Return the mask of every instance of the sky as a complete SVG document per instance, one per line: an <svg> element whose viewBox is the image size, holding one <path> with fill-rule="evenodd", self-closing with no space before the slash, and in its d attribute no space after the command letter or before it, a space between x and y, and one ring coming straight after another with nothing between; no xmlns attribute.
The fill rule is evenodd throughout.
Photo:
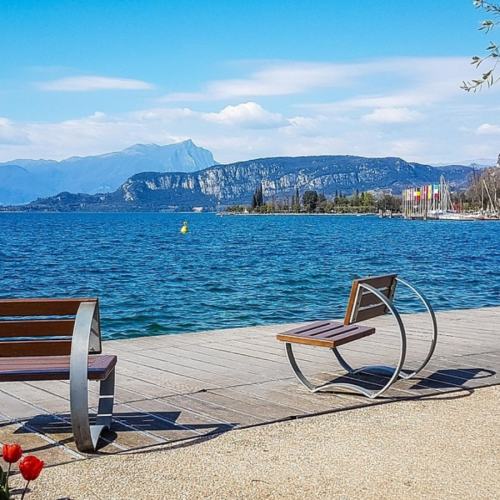
<svg viewBox="0 0 500 500"><path fill-rule="evenodd" d="M459 88L463 81L478 77L482 72L470 64L473 55L484 56L490 41L500 41L500 27L487 34L479 30L482 21L491 17L468 0L42 0L0 0L0 163L19 158L61 159L119 151L138 143L166 145L189 139L212 152L216 161L226 163L273 156L352 155L375 157L399 156L405 160L431 164L448 163L483 158L496 159L500 151L500 84L471 94Z"/></svg>

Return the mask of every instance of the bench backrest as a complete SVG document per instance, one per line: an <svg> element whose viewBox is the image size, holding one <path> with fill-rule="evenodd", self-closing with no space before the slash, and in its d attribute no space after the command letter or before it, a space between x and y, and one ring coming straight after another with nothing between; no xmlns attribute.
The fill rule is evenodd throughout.
<svg viewBox="0 0 500 500"><path fill-rule="evenodd" d="M101 353L101 337L98 298L80 298L46 299L34 298L32 299L6 299L0 300L0 357L69 355L71 351L71 343L79 309L82 303L94 303L95 307L91 323L91 329L89 347L89 353Z"/></svg>
<svg viewBox="0 0 500 500"><path fill-rule="evenodd" d="M388 313L387 307L382 300L370 291L359 285L366 284L376 289L391 301L393 300L397 283L395 274L379 276L362 278L354 281L352 286L345 317L344 324L348 325L370 319Z"/></svg>

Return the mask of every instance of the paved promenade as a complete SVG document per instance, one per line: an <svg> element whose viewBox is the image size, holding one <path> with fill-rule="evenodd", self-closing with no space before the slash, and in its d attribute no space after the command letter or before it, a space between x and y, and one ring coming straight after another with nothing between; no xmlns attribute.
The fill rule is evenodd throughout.
<svg viewBox="0 0 500 500"><path fill-rule="evenodd" d="M113 432L107 434L99 451L100 456L133 450L137 452L168 444L191 445L227 431L315 415L349 410L417 398L439 398L458 390L466 390L500 384L500 308L438 312L439 342L431 363L416 379L398 381L382 398L375 400L345 393L310 394L295 379L285 356L283 343L275 340L275 334L296 325L276 325L104 342L104 352L118 354L116 399ZM72 440L68 412L69 385L65 382L0 383L0 443L20 443L28 453L36 454L51 466L87 458L77 451ZM377 327L377 334L347 345L342 351L352 364L393 364L398 357L398 342L395 324L389 316L369 322ZM431 327L426 314L403 316L408 328L408 368L414 367L427 351ZM318 382L329 380L338 368L329 349L301 348L297 356L306 373ZM91 383L91 390L97 390L97 384Z"/></svg>

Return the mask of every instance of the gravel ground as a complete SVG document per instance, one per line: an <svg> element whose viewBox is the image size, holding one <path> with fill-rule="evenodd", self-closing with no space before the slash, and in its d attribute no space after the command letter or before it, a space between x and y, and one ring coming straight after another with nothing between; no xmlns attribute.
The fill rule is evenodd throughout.
<svg viewBox="0 0 500 500"><path fill-rule="evenodd" d="M25 500L53 500L60 499L83 500L158 500L183 499L244 500L248 499L409 500L500 499L500 385L469 393L463 392L426 400L394 403L242 430L236 430L191 446L169 446L141 453L98 458L46 469L32 485L33 489ZM15 478L16 485L20 486L22 482Z"/></svg>

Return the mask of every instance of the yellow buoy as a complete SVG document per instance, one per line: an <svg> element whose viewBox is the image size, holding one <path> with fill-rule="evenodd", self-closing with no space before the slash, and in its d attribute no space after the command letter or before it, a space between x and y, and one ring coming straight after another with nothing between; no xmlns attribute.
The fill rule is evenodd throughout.
<svg viewBox="0 0 500 500"><path fill-rule="evenodd" d="M184 223L183 221L183 225L181 229L181 233L186 233L188 232L188 228L186 220Z"/></svg>

